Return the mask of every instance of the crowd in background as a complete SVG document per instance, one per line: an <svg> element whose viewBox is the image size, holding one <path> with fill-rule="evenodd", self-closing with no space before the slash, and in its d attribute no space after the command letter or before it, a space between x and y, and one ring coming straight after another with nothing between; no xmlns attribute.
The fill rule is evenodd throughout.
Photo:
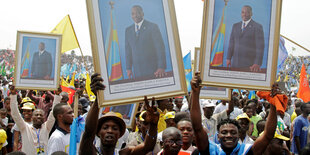
<svg viewBox="0 0 310 155"><path fill-rule="evenodd" d="M75 95L78 99L78 111L77 118L73 117L74 102L69 105L69 94L61 89L54 91L20 90L16 90L12 84L12 74L7 74L7 68L12 68L15 56L13 50L1 50L0 61L5 65L6 73L1 75L0 108L0 154L12 153L18 151L28 154L65 154L71 152L83 154L156 154L160 155L173 154L216 154L240 152L240 154L262 153L267 154L309 154L310 146L310 134L309 125L310 103L305 103L289 90L287 94L287 101L282 112L278 111L278 105L259 95L252 95L246 90L232 91L231 101L199 99L200 88L193 83L199 82L197 74L193 79L192 84L192 97L186 96L172 97L168 99L149 101L156 106L145 105L146 100L138 104L138 109L134 116L135 120L133 127L126 127L120 113L112 112L107 113L98 107L97 100L90 101L90 97L85 89L85 80L81 80L72 88L76 91ZM83 62L81 57L73 53L61 55L62 76L66 77L74 72L79 73L76 79L84 79L83 72L94 73L92 60L91 56L85 56ZM309 74L310 57L297 57L289 56L284 63L279 73L281 81L289 83L291 87L297 87L299 79L298 75L303 61ZM98 90L105 88L100 82L101 78L97 75L92 77L91 87L95 95ZM74 139L75 148L70 142L73 137ZM272 126L273 118L277 122ZM79 122L73 126L74 122ZM238 141L235 146L234 141ZM235 127L238 131L234 132Z"/></svg>

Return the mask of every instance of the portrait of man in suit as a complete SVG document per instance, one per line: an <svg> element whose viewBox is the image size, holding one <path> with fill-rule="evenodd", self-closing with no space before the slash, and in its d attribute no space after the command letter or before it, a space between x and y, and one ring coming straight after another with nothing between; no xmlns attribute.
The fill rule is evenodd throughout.
<svg viewBox="0 0 310 155"><path fill-rule="evenodd" d="M133 22L135 23L126 28L125 37L125 46L126 68L128 78L153 77L162 77L166 75L165 68L166 70L166 61L165 48L163 40L162 35L157 24L151 22L145 19L144 18L144 13L142 7L138 5L136 5L131 8L131 15Z"/></svg>
<svg viewBox="0 0 310 155"><path fill-rule="evenodd" d="M33 54L33 56L31 66L31 78L49 80L51 76L53 64L52 63L52 57L50 53L45 50L45 43L41 42L40 42L38 47L38 51Z"/></svg>
<svg viewBox="0 0 310 155"><path fill-rule="evenodd" d="M254 72L260 72L264 53L264 37L263 26L252 19L252 7L248 5L244 5L241 12L242 21L234 24L231 32L228 49L226 63L227 67L242 69L242 70Z"/></svg>

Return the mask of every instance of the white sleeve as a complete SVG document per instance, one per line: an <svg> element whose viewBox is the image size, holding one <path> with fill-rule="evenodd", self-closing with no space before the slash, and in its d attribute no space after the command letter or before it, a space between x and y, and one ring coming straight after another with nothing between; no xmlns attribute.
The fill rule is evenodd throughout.
<svg viewBox="0 0 310 155"><path fill-rule="evenodd" d="M25 129L26 124L25 123L25 122L20 113L18 109L17 100L17 95L10 95L10 101L11 115L16 124L19 128L21 130Z"/></svg>
<svg viewBox="0 0 310 155"><path fill-rule="evenodd" d="M55 95L54 98L52 109L50 112L48 117L47 120L44 125L46 125L46 128L48 132L50 132L55 122L55 119L53 115L53 109L56 104L60 103L61 99L61 96L57 95Z"/></svg>

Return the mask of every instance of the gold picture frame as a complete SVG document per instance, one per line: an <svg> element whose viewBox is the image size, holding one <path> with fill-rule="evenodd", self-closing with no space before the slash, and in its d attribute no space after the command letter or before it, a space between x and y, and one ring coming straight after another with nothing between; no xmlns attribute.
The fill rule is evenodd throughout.
<svg viewBox="0 0 310 155"><path fill-rule="evenodd" d="M103 107L103 113L106 113L111 111L116 112L121 114L126 125L126 127L132 129L133 126L135 121L135 116L138 110L139 104L140 103L133 103L135 104L120 105L108 107Z"/></svg>
<svg viewBox="0 0 310 155"><path fill-rule="evenodd" d="M228 102L231 98L231 93L232 93L231 89L227 88L216 87L202 86L201 90L200 91L200 98L203 99L209 99L224 100L228 100ZM194 62L194 72L195 72L199 71L200 53L200 49L199 47L195 47Z"/></svg>
<svg viewBox="0 0 310 155"><path fill-rule="evenodd" d="M275 81L276 77L276 67L277 63L280 32L281 10L282 0L268 1L270 0L254 1L210 0L204 2L204 10L202 30L201 49L201 62L199 66L201 71L202 85L230 88L237 88L257 90L270 90L272 85ZM248 16L240 16L243 9L248 12ZM240 22L244 20L239 17L243 17L246 22ZM249 25L240 25L246 23ZM257 37L253 40L251 37ZM251 40L254 42L246 42Z"/></svg>
<svg viewBox="0 0 310 155"><path fill-rule="evenodd" d="M17 31L17 40L16 45L15 60L14 79L13 83L16 89L21 89L44 90L55 90L59 87L60 81L60 63L62 40L62 35L58 34L47 33L37 32L21 31Z"/></svg>
<svg viewBox="0 0 310 155"><path fill-rule="evenodd" d="M187 90L186 85L181 51L177 24L176 20L175 9L173 0L162 0L142 1L136 0L119 2L114 0L86 0L91 40L92 52L93 56L95 73L100 73L103 78L106 89L98 93L99 104L101 107L135 103L143 101L144 97L162 99L177 96L185 95ZM152 30L158 29L154 35L161 35L164 46L164 53L165 65L163 77L159 78L154 78L154 74L143 75L139 75L136 61L125 54L132 53L134 47L127 48L126 43L130 44L132 40L130 35L134 34L138 37L142 36L143 31L149 30L147 26L142 24L146 23L151 20ZM131 12L133 8L138 6L144 11L144 18L138 32L136 28L132 26L134 22L131 16ZM144 63L153 63L158 56L151 56L137 65L140 67L147 67L149 65ZM121 70L118 75L112 74L113 69L109 66L116 63L121 65L115 72ZM151 45L147 51L155 50ZM120 78L116 80L112 76ZM111 58L114 54L113 63ZM132 60L136 65L132 65ZM128 70L133 73L129 74ZM156 42L160 42L157 38ZM159 55L157 52L155 55Z"/></svg>

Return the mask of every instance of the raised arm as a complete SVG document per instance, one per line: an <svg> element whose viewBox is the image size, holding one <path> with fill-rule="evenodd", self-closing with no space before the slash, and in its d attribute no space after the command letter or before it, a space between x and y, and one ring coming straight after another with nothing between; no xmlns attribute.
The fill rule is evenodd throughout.
<svg viewBox="0 0 310 155"><path fill-rule="evenodd" d="M52 110L51 110L47 119L47 120L44 125L46 125L47 130L50 131L51 131L52 128L55 122L55 119L53 113L53 109L55 105L60 103L61 99L61 96L59 95L62 91L61 87L59 86L58 90L55 93L54 99L53 102Z"/></svg>
<svg viewBox="0 0 310 155"><path fill-rule="evenodd" d="M266 149L269 144L269 143L273 138L276 130L277 124L277 119L276 108L274 105L274 103L271 103L270 106L270 110L266 123L263 135L257 138L252 147L252 150L254 153L259 155L263 153ZM270 97L274 97L278 94L280 94L280 90L276 84L274 84L272 90Z"/></svg>
<svg viewBox="0 0 310 155"><path fill-rule="evenodd" d="M27 94L28 97L38 105L39 103L40 97L37 97L33 95L33 90L29 90L29 92Z"/></svg>
<svg viewBox="0 0 310 155"><path fill-rule="evenodd" d="M79 154L96 154L96 149L94 145L93 144L93 140L94 142L97 127L98 123L99 110L98 103L98 97L96 97L95 103L93 103L90 109L86 118L85 127L85 131L82 138L80 145ZM95 73L95 74L91 76L91 89L94 94L97 95L98 90L104 90L104 86L102 83L103 79L98 75L100 74Z"/></svg>
<svg viewBox="0 0 310 155"><path fill-rule="evenodd" d="M157 126L159 118L159 113L157 112L157 108L153 105L155 105L155 100L156 99L152 98L152 106L150 107L148 101L146 96L144 100L145 102L145 104L146 110L147 108L145 122L150 124L145 139L144 143L141 144L135 147L130 147L129 149L129 153L126 154L135 155L146 154L149 152L153 151L154 147L156 143L157 137Z"/></svg>
<svg viewBox="0 0 310 155"><path fill-rule="evenodd" d="M201 81L200 76L200 72L196 72L191 82L191 87L192 89L190 101L191 103L190 116L192 121L192 125L194 130L194 132L196 139L196 143L199 150L200 151L204 151L209 150L209 142L207 132L203 129L202 124L201 113L199 99L200 92L201 86L200 87Z"/></svg>
<svg viewBox="0 0 310 155"><path fill-rule="evenodd" d="M15 86L11 86L10 89L10 101L11 115L16 124L20 130L20 131L24 130L26 125L24 120L21 115L18 108L17 96L16 93Z"/></svg>

